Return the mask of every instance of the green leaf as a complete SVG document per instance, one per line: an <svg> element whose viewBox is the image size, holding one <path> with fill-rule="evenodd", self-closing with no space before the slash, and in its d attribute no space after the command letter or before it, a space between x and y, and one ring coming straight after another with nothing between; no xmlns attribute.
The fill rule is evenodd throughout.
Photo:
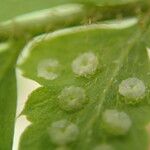
<svg viewBox="0 0 150 150"><path fill-rule="evenodd" d="M114 63L108 65L109 61L107 60L110 59L116 61L118 60L118 55L115 54L125 55L128 52L121 50L126 44L129 39L129 35L135 34L137 29L136 27L128 29L121 30L115 29L107 29L107 25L90 25L86 26L80 27L75 28L62 30L52 33L43 35L36 38L27 45L24 49L24 53L26 53L25 57L23 57L23 61L20 66L21 70L22 68L23 75L38 82L43 85L53 87L62 86L66 86L72 84L79 84L87 82L93 82L98 75L104 73L103 71L106 65L107 65L111 68L110 71L114 68L116 68L116 64ZM71 64L76 57L80 54L86 52L90 51L95 52L100 61L99 65L99 69L96 74L87 79L82 77L75 77L71 67ZM57 71L59 75L60 74L57 80L45 80L44 78L38 77L38 65L44 60L49 58L57 59L60 63L60 66ZM106 57L103 51L107 52ZM42 50L42 56L40 54ZM64 55L64 53L70 55ZM63 44L67 42L67 44ZM119 35L122 34L122 36ZM116 38L111 38L114 37Z"/></svg>
<svg viewBox="0 0 150 150"><path fill-rule="evenodd" d="M13 19L12 18L22 14L28 13L33 11L37 11L43 9L50 8L54 6L63 4L68 3L73 1L71 0L59 0L55 1L43 0L45 1L38 0L26 1L20 0L22 1L18 0L4 0L6 1L1 0L0 3L1 1L0 9L1 7L0 12L1 12L0 15L0 21L5 21L9 19Z"/></svg>
<svg viewBox="0 0 150 150"><path fill-rule="evenodd" d="M10 37L20 38L21 36L29 38L44 32L53 31L57 29L83 24L87 24L99 21L117 18L122 18L130 16L138 16L148 11L149 6L149 2L144 0L144 1L140 0L118 1L109 1L109 3L105 1L93 1L89 0L85 1L81 0L62 0L60 1L52 2L42 3L38 1L39 6L38 4L37 6L37 0L36 2L32 1L31 4L29 4L25 2L20 4L20 2L16 1L16 6L20 5L24 5L23 9L19 10L15 8L14 14L12 13L11 12L10 16L15 14L18 15L6 21L1 22L0 25L0 39L2 40L7 39ZM28 5L31 5L33 11L29 11L29 13L23 15L23 11L25 13L29 9ZM67 5L58 6L57 5L60 4L65 4ZM15 5L10 5L10 10L12 6L14 6ZM56 5L57 7L53 8L54 7L51 7ZM3 10L6 6L5 6L1 9ZM42 9L44 10L39 10Z"/></svg>
<svg viewBox="0 0 150 150"><path fill-rule="evenodd" d="M135 149L140 150L147 150L148 144L148 135L145 128L150 121L149 88L150 82L149 78L150 64L150 60L147 54L146 47L149 40L149 30L143 30L142 26L136 25L126 28L119 28L102 25L88 25L90 26L79 27L57 31L36 38L27 45L24 50L24 56L20 66L24 76L34 80L44 86L36 90L30 95L22 114L27 116L27 117L32 123L22 135L20 143L20 150L46 150L66 147L73 150L79 149L84 150L90 150L95 148L100 145L106 144L116 150L131 150ZM124 135L114 135L109 132L110 128L104 124L103 116L104 110L112 109L125 112L130 119L132 124L128 132ZM65 145L61 145L53 142L53 136L49 130L55 122L64 119L74 123L79 129L79 134L75 141L73 141ZM139 102L135 99L129 99L119 93L119 86L122 81L134 77L140 79L146 88L146 92ZM65 105L67 99L77 98L77 99L82 100L81 95L75 94L73 89L74 95L66 93L62 95L64 88L67 93L68 87L79 87L84 88L87 102L79 109L74 109L76 105L76 101L71 105L67 105L75 111L69 111L62 106L59 100L63 100ZM93 58L90 63L93 68L82 74L75 72L72 63L80 60L83 56L83 54L89 58ZM39 74L39 66L45 67L49 74L45 73L45 70ZM49 70L45 64L39 65L44 60L49 60ZM93 69L97 64L93 56L89 53L95 54L99 62L95 69ZM117 121L112 119L112 123L119 125ZM137 94L137 90L130 92L136 94ZM55 136L59 138L59 134L56 132ZM84 60L82 65L87 64ZM64 137L69 136L64 133ZM58 61L60 63L53 63Z"/></svg>
<svg viewBox="0 0 150 150"><path fill-rule="evenodd" d="M21 14L24 14L29 12L36 11L43 9L50 8L59 5L69 3L73 3L73 2L77 3L78 2L82 2L86 3L89 2L103 4L119 4L131 2L135 2L138 0L116 0L118 1L114 0L109 1L103 0L59 0L55 1L43 0L45 1L37 0L28 1L18 0L4 0L6 1L1 0L0 3L1 3L0 8L0 21L5 21ZM139 0L137 1L141 1L143 0ZM9 11L10 10L12 11Z"/></svg>
<svg viewBox="0 0 150 150"><path fill-rule="evenodd" d="M17 100L16 91L16 87L15 70L13 69L11 69L5 76L1 82L0 87L0 123L1 121L0 128L0 149L4 149L7 150L11 149L12 145L12 140L14 128L14 121L16 109L16 98Z"/></svg>
<svg viewBox="0 0 150 150"><path fill-rule="evenodd" d="M147 11L147 1L138 0L140 1L132 0L126 1L115 1L113 0L108 3L106 1L90 0L85 1L81 0L64 0L50 1L46 0L42 1L41 0L31 1L6 0L1 2L0 8L0 20L5 28L0 27L0 32L1 30L0 37L6 34L8 39L9 37L13 37L13 34L19 35L19 42L13 41L9 41L8 46L5 51L5 48L1 50L1 44L0 46L0 50L5 52L0 52L0 119L0 149L4 150L11 149L13 136L14 122L16 107L16 97L17 88L16 90L15 67L17 58L23 45L25 41L25 37L36 35L40 33L48 31L45 25L41 24L41 19L37 20L37 24L33 21L37 26L39 22L40 27L35 28L30 19L24 20L28 22L21 22L21 26L13 23L17 16L30 12L53 7L62 4L70 3L75 2L75 3L79 2L84 3L84 6L87 2L94 3L86 6L88 6L83 12L83 17L79 11L79 15L77 17L73 16L73 21L65 23L67 19L62 16L62 23L59 17L60 22L54 21L52 17L51 21L53 26L52 29L55 29L78 24L82 24L94 22L98 20L104 20L109 19L116 18L117 14L124 16L133 16L137 15L136 9L139 5L143 13ZM31 105L27 106L23 112L27 116L30 121L35 122L29 129L29 132L35 132L37 133L33 135L33 141L31 140L26 143L26 139L23 148L28 149L43 149L46 145L50 147L55 148L56 146L52 144L47 135L47 130L44 129L54 121L57 121L56 118L59 119L64 117L76 123L78 116L87 113L87 108L91 108L96 103L99 96L95 98L94 94L98 95L97 94L98 90L102 90L105 86L105 79L101 88L96 84L102 80L98 78L98 82L95 80L106 68L107 63L99 66L100 69L98 69L96 74L91 77L87 79L86 78L74 79L71 78L71 72L69 72L69 76L64 77L57 82L51 86L50 82L40 81L35 78L33 78L42 84L47 86L47 88L44 88L44 92L43 97L39 97L39 104L41 99L47 99L45 103L46 104L52 101L51 100L54 95L53 100L57 100L58 95L61 91L63 87L68 85L73 84L77 86L83 85L89 93L87 98L87 102L85 105L85 109L81 110L79 114L75 115L71 115L63 110L58 107L58 103L50 103L53 107L49 108L47 106L42 104L43 108L31 111L33 104L32 103L33 99L37 104L37 96L35 91L35 98L31 97ZM90 40L94 38L99 39L98 32L96 35L97 30L84 33L80 37L80 33L76 35L70 35L77 41L78 35L82 43L82 37L88 36L88 34L92 34ZM80 139L84 138L86 130L79 134L83 135L79 139L79 144L74 144L70 146L76 145L74 146L80 149L84 148L85 144L82 144ZM124 31L124 36L121 41L126 40L132 30L132 29L128 32ZM89 116L85 116L79 126L81 128L85 123L88 117ZM99 50L94 48L92 51L95 51L98 56L102 62L104 60L100 58ZM58 118L54 115L49 117L52 111L53 113L57 112L60 114ZM10 19L11 25L6 26L5 21ZM104 45L102 47L107 45L107 41L103 41L101 36L100 39ZM111 46L114 50L117 46L112 47L112 43L115 41L110 42L108 48ZM65 69L61 67L57 69L62 73ZM106 37L108 38L110 33L106 31ZM116 35L115 31L111 30L112 34ZM91 119L94 115L94 110L91 114ZM105 15L101 19L99 14ZM32 35L33 29L35 29L35 34ZM116 40L120 41L120 37L118 36ZM70 55L73 59L75 53ZM7 47L7 42L2 45ZM98 44L98 41L94 40L95 44ZM58 39L55 44L59 43L59 37ZM115 66L110 66L111 69L115 68ZM44 120L42 126L41 124L41 120ZM76 51L78 52L82 52L86 50L84 48L83 51ZM94 46L89 44L89 48ZM48 91L53 87L53 91ZM43 88L38 90L43 92ZM103 32L102 35L105 33L103 30L99 32ZM29 133L26 137L31 136ZM35 144L35 140L36 141L40 142ZM72 46L68 44L68 48ZM116 59L116 55L112 58ZM67 71L63 73L67 75ZM37 132L38 128L41 132ZM68 37L69 42L70 44L70 38ZM94 5L101 5L98 7ZM25 148L26 145L30 147ZM94 99L91 102L90 99ZM42 129L46 131L42 132ZM144 132L140 133L144 135ZM41 135L43 134L43 140ZM95 144L93 141L93 147ZM86 43L83 39L84 44ZM36 138L39 136L40 139ZM24 28L28 30L23 30ZM77 44L73 42L72 44ZM118 46L123 47L123 45ZM87 141L82 141L85 143ZM68 61L68 58L65 60ZM122 55L124 56L124 52ZM63 78L65 79L63 82ZM47 97L51 97L50 99ZM50 118L49 120L46 118ZM145 138L143 141L145 142ZM41 142L43 143L41 146Z"/></svg>
<svg viewBox="0 0 150 150"><path fill-rule="evenodd" d="M1 43L0 46L1 51L0 54L0 123L0 149L5 150L10 150L12 147L13 137L14 129L15 115L16 111L17 93L16 81L15 72L15 68L17 57L21 47L22 47L22 43L21 41L17 42L13 41L9 41L5 43Z"/></svg>

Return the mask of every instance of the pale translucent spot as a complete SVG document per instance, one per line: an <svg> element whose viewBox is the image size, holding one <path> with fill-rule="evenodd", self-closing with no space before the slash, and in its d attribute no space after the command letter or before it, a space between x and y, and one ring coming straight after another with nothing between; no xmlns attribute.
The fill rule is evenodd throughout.
<svg viewBox="0 0 150 150"><path fill-rule="evenodd" d="M79 130L77 126L73 123L70 122L66 120L59 120L61 121L57 121L53 123L52 124L50 128L48 130L51 141L55 144L60 145L64 145L72 142L76 140L78 135L79 135Z"/></svg>
<svg viewBox="0 0 150 150"><path fill-rule="evenodd" d="M59 99L59 104L62 109L66 111L75 111L79 110L84 107L84 106L87 101L87 100L86 96L85 91L84 89L80 87L70 86L71 87L66 87L63 89L58 97Z"/></svg>
<svg viewBox="0 0 150 150"><path fill-rule="evenodd" d="M0 43L0 52L2 52L7 51L10 47L10 43L6 42L4 43Z"/></svg>
<svg viewBox="0 0 150 150"><path fill-rule="evenodd" d="M73 61L72 65L72 69L75 74L79 76L85 76L93 74L96 70L98 66L99 63L98 60L97 56L92 52L88 52L84 53L79 56Z"/></svg>
<svg viewBox="0 0 150 150"><path fill-rule="evenodd" d="M134 101L132 102L135 102L135 99L137 103L138 102L137 100L143 98L145 95L146 88L143 82L137 78L129 78L127 79L122 81L119 86L119 93L123 96L129 99L134 99L130 102Z"/></svg>
<svg viewBox="0 0 150 150"><path fill-rule="evenodd" d="M150 61L150 48L147 47L146 50L147 48L147 54Z"/></svg>
<svg viewBox="0 0 150 150"><path fill-rule="evenodd" d="M132 124L130 117L124 112L120 112L114 109L110 109L106 110L103 114L102 119L103 119L104 127L107 132L112 134L115 135L122 135L126 134L129 130Z"/></svg>
<svg viewBox="0 0 150 150"><path fill-rule="evenodd" d="M43 79L49 80L53 80L57 78L58 76L58 70L59 64L58 60L54 59L44 59L46 60L42 60L38 65L37 70L38 77L45 78Z"/></svg>
<svg viewBox="0 0 150 150"><path fill-rule="evenodd" d="M112 148L113 147L107 144L100 144L102 145L98 145L93 149L96 150L115 150Z"/></svg>

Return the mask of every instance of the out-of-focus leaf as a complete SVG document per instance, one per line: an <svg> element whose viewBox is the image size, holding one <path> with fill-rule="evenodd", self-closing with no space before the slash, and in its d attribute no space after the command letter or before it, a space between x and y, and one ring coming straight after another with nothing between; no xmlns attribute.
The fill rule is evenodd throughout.
<svg viewBox="0 0 150 150"><path fill-rule="evenodd" d="M82 2L86 3L89 2L101 4L119 4L131 2L142 1L144 2L145 0L112 0L106 1L108 0L56 0L58 1L50 0L42 0L44 1L38 0L27 1L21 0L4 0L6 1L1 0L0 3L1 3L0 8L0 21L5 21L19 15L34 11L35 11L52 7L63 4L68 3Z"/></svg>
<svg viewBox="0 0 150 150"><path fill-rule="evenodd" d="M82 24L87 24L99 21L110 19L118 18L122 18L130 16L138 16L147 11L149 7L149 3L147 0L141 1L143 0L113 1L93 1L89 0L85 1L81 0L64 0L60 2L59 1L53 2L50 1L45 3L41 2L41 4L37 5L37 1L35 2L31 2L32 8L33 6L33 11L29 11L29 13L25 14L21 13L22 12L26 12L28 10L28 6L30 2L24 3L26 4L16 1L16 5L24 5L23 9L21 9L22 11L20 12L17 8L14 12L18 13L18 16L14 16L14 17L6 21L1 22L0 25L0 39L2 40L7 39L10 37L18 37L18 38L22 36L31 37L35 35L37 35L41 33L51 31L62 28ZM67 5L59 6L57 5L60 4L65 4ZM52 8L52 6L56 6L54 5L58 6L55 8ZM39 11L37 10L44 8L46 9L44 9ZM46 3L47 7L44 7ZM11 8L14 5L10 5ZM13 15L13 13L10 14Z"/></svg>
<svg viewBox="0 0 150 150"><path fill-rule="evenodd" d="M14 129L15 115L16 111L17 93L16 81L15 70L16 63L17 57L22 46L22 42L13 42L8 41L8 42L0 44L0 48L3 49L3 52L0 52L0 149L3 150L10 150L12 147L13 137Z"/></svg>

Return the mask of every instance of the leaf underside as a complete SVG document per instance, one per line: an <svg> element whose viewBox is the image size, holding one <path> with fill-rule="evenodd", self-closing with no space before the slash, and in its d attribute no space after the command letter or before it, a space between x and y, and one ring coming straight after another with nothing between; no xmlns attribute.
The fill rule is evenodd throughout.
<svg viewBox="0 0 150 150"><path fill-rule="evenodd" d="M38 82L43 86L35 91L30 95L22 114L27 116L28 120L32 121L32 125L28 127L21 137L20 146L20 150L45 150L58 148L52 143L48 135L48 131L47 130L53 122L63 119L67 119L76 124L80 130L80 134L76 141L67 146L71 149L78 149L85 150L83 149L92 150L96 145L106 143L111 145L117 150L131 150L135 149L140 150L146 150L148 146L148 135L145 128L149 121L150 110L149 101L149 94L148 90L149 86L149 70L150 72L149 59L146 50L147 44L144 40L149 38L146 33L142 30L140 26L136 25L132 27L124 29L94 29L75 32L41 41L32 48L28 57L20 67L23 71L23 75ZM102 125L101 113L106 109L117 109L126 112L131 118L133 124L128 134L124 136L115 137L105 132ZM69 86L78 86L83 88L86 90L86 94L88 98L88 104L85 104L84 109L74 112L66 112L59 107L58 97L61 90ZM126 99L118 94L118 87L121 81L130 77L136 77L142 80L145 84L147 88L147 91L146 95L139 104L133 105L129 105L125 103ZM74 59L81 54L89 51L94 52L98 58L100 62L96 73L88 77L78 77L72 72L71 64ZM40 61L48 58L54 58L60 61L61 66L59 71L60 75L57 79L52 81L46 80L37 76L37 66Z"/></svg>
<svg viewBox="0 0 150 150"><path fill-rule="evenodd" d="M29 126L22 135L19 146L19 150L52 150L58 147L50 140L47 129L50 127L53 122L63 119L67 119L74 123L79 127L80 133L76 141L68 145L68 149L92 150L97 145L107 143L117 150L131 150L135 149L140 150L147 150L148 144L148 135L145 127L150 121L149 117L150 113L149 90L150 61L145 48L149 46L150 40L149 36L150 32L149 28L137 25L132 27L124 29L105 29L103 28L80 31L58 36L54 38L39 42L31 51L30 55L20 67L22 70L24 76L40 83L43 87L36 90L30 95L22 114L27 116L27 119L33 123ZM11 46L7 51L0 53L0 149L5 150L10 150L12 146L15 114L16 108L17 92L15 74L16 61L29 33L27 33L27 36L23 34L19 40L9 39ZM146 0L113 0L109 1L103 0L59 0L55 1L51 0L22 1L17 1L6 0L1 2L0 8L0 21L5 21L21 14L29 12L48 8L62 4L82 2L86 4L88 2L101 6L102 5L122 5L131 2L146 2ZM127 135L119 137L115 137L105 132L103 129L101 116L103 111L111 108L124 111L131 117L132 123L132 127ZM58 96L60 92L65 86L79 86L85 89L88 102L81 110L69 113L62 110L58 104ZM146 95L139 104L133 105L129 105L125 103L126 99L118 94L118 86L121 81L130 77L136 77L142 80L145 84L147 88ZM87 78L83 77L78 77L72 72L71 64L74 59L81 54L89 51L94 52L100 61L97 72ZM61 64L59 70L60 76L56 80L50 81L37 77L37 66L40 61L47 58L55 58L59 60ZM117 19L117 16L112 17Z"/></svg>

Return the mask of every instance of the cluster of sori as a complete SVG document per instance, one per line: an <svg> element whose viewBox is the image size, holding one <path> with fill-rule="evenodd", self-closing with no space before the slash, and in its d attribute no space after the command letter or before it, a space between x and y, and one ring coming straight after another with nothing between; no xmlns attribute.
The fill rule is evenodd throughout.
<svg viewBox="0 0 150 150"><path fill-rule="evenodd" d="M71 66L73 71L76 75L81 76L87 77L89 75L93 74L97 69L99 63L98 60L97 56L92 52L86 52L82 54L81 55L74 59ZM49 80L53 80L57 78L59 76L58 69L60 65L59 61L56 59L49 58L49 59L42 60L38 65L37 71L38 77L45 78L43 79Z"/></svg>
<svg viewBox="0 0 150 150"><path fill-rule="evenodd" d="M60 106L63 110L70 111L75 111L80 109L83 108L84 104L87 103L86 93L84 89L82 87L70 86L68 87L66 87L63 89L58 97ZM72 66L72 71L76 74L74 75L87 77L90 75L94 74L98 67L99 62L97 56L92 52L85 52L74 59L71 66ZM38 77L43 78L47 80L54 80L59 77L59 68L60 64L58 60L49 58L51 59L42 60L38 65L37 69L37 73Z"/></svg>
<svg viewBox="0 0 150 150"><path fill-rule="evenodd" d="M128 114L123 111L120 111L116 109L105 109L103 113L102 114L102 121L105 131L112 135L125 135L129 130L132 124L131 118L130 118ZM54 122L49 129L49 134L52 142L62 147L58 147L58 149L66 149L66 144L70 143L76 140L79 134L79 129L76 124L72 123L67 120L61 120ZM72 86L66 87L63 88L58 97L59 103L60 108L65 111L70 112L78 111L78 110L82 109L87 102L88 102L86 94L86 90L84 88L71 85ZM119 86L119 94L125 98L126 102L134 104L140 102L140 100L144 98L146 90L146 88L144 84L140 79L133 77L122 81ZM94 74L98 68L99 63L98 58L93 52L87 52L82 54L81 54L76 58L73 60L72 65L71 64L73 73L77 76L87 77L90 75ZM60 65L59 61L55 59L47 59L39 63L37 71L38 73L38 77L41 77L47 80L54 80L59 77L58 69ZM95 150L111 150L113 149L110 145L106 144L96 145Z"/></svg>

